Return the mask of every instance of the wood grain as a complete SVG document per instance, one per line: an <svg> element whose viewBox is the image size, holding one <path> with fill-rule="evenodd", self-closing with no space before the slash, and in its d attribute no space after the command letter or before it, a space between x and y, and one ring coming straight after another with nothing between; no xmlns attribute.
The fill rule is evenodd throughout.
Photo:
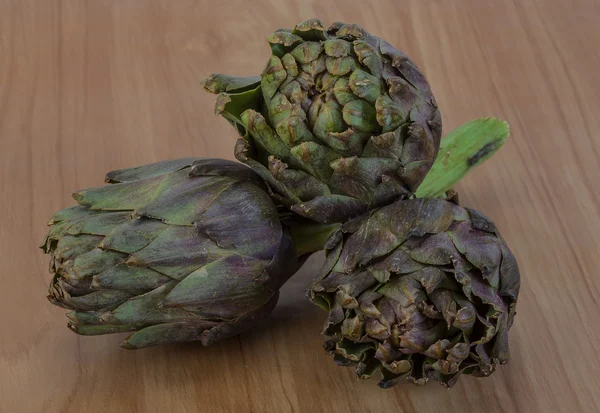
<svg viewBox="0 0 600 413"><path fill-rule="evenodd" d="M600 144L600 53L600 4L596 1L381 0L362 7L358 1L270 1L0 0L0 279L2 326L0 333L0 413L63 412L252 412L585 412L600 412L600 280ZM213 97L202 92L199 81L215 70L242 75L259 74L268 55L265 36L276 27L288 27L315 15L325 21L356 22L408 53L427 74L441 108L446 132L471 118L494 115L508 120L512 127L512 138L500 153L459 185L463 204L485 211L497 223L519 260L523 281L516 322L510 336L513 359L489 379L464 378L450 391L433 384L422 387L407 385L384 391L376 387L376 381L357 382L351 370L337 367L321 348L320 329L326 314L304 300L304 289L323 257L315 256L287 286L270 325L210 349L193 344L168 346L132 352L118 348L119 336L78 337L65 327L64 311L46 302L47 260L37 248L44 236L46 219L56 210L74 204L68 195L76 189L99 185L108 170L190 155L231 158L235 135L226 122L212 115Z"/></svg>

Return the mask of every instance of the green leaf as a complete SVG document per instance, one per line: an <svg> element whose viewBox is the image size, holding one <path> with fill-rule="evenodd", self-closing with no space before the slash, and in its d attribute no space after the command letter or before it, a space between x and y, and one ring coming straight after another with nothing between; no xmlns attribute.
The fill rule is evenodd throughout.
<svg viewBox="0 0 600 413"><path fill-rule="evenodd" d="M138 326L132 325L89 325L83 324L69 323L68 327L74 332L81 335L87 335L87 336L108 334L121 333L125 332L134 331L138 328Z"/></svg>
<svg viewBox="0 0 600 413"><path fill-rule="evenodd" d="M255 88L238 93L226 93L224 92L219 95L215 104L215 114L222 116L233 124L241 127L240 134L243 134L244 126L241 120L241 114L249 108L258 110L262 103L262 94L260 85Z"/></svg>
<svg viewBox="0 0 600 413"><path fill-rule="evenodd" d="M200 340L204 331L213 327L218 324L212 321L204 320L199 320L194 322L189 321L168 323L154 325L144 328L133 334L123 341L120 346L126 349L136 349L163 344Z"/></svg>
<svg viewBox="0 0 600 413"><path fill-rule="evenodd" d="M453 131L442 140L438 155L431 169L415 193L418 198L431 197L444 197L447 192L468 173L475 167L488 159L502 147L509 135L509 126L507 122L494 118L480 118L464 124Z"/></svg>
<svg viewBox="0 0 600 413"><path fill-rule="evenodd" d="M195 161L203 159L201 158L180 158L182 159L177 159L158 162L146 165L122 169L112 171L107 173L105 180L108 183L117 183L135 181L140 179L151 178L156 176L163 175L180 170L191 165Z"/></svg>
<svg viewBox="0 0 600 413"><path fill-rule="evenodd" d="M249 77L242 77L230 76L222 74L212 74L201 81L201 86L210 93L218 94L223 92L230 93L240 93L257 87L260 84L261 76Z"/></svg>
<svg viewBox="0 0 600 413"><path fill-rule="evenodd" d="M316 252L324 249L324 247L332 234L339 229L340 225L339 223L329 224L318 224L296 218L297 219L288 221L290 233L295 245L297 255L300 256L304 254Z"/></svg>

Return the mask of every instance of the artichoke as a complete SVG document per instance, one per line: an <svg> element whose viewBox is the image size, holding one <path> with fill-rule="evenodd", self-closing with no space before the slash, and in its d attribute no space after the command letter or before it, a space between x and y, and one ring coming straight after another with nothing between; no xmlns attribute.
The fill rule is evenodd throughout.
<svg viewBox="0 0 600 413"><path fill-rule="evenodd" d="M348 222L330 239L326 261L321 274L309 287L308 298L330 312L325 327L326 349L335 354L335 360L342 365L354 364L359 378L369 378L379 369L384 377L378 385L387 388L406 378L419 385L431 378L446 386L452 386L461 374L487 376L493 372L496 365L505 363L509 360L508 331L513 322L520 283L520 277L516 261L492 221L477 211L461 207L444 199L426 198L399 201Z"/></svg>
<svg viewBox="0 0 600 413"><path fill-rule="evenodd" d="M343 222L368 210L409 196L416 190L433 164L440 144L441 116L430 88L424 76L408 57L385 41L368 33L356 24L335 23L326 30L319 20L313 19L297 25L294 30L279 30L267 37L273 52L261 77L241 78L215 74L204 80L203 88L218 95L215 111L235 125L242 136L236 147L236 157L254 169L268 184L275 197L300 215L322 223Z"/></svg>
<svg viewBox="0 0 600 413"><path fill-rule="evenodd" d="M78 334L91 335L134 331L120 346L132 349L167 343L198 340L207 345L249 329L255 322L269 314L277 302L279 288L300 266L288 231L280 222L278 211L257 175L244 165L235 162L213 159L181 159L110 172L105 179L109 185L77 192L73 195L79 205L57 212L50 221L51 228L41 248L51 256L50 270L54 275L49 288L49 301L70 310L68 327Z"/></svg>

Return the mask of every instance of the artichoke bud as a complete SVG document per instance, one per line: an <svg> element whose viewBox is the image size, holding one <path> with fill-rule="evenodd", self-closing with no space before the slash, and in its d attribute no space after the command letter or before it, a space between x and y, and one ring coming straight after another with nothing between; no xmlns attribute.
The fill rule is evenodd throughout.
<svg viewBox="0 0 600 413"><path fill-rule="evenodd" d="M508 331L513 322L520 281L519 271L513 256L493 223L479 212L463 208L446 200L433 198L397 200L376 210L354 223L342 226L343 236L329 246L336 254L328 256L327 270L309 288L308 297L318 301L326 301L340 290L351 291L358 302L358 308L350 312L338 312L328 328L334 339L350 341L356 345L369 341L377 344L375 353L366 353L358 364L351 358L339 362L355 364L358 376L363 377L364 366L379 360L383 381L379 384L386 388L397 383L402 374L418 385L432 379L446 386L452 386L461 374L484 376L491 374L497 364L506 363L509 358ZM349 326L364 325L364 336L341 335L340 331L352 331ZM352 166L347 172L355 176L361 162L369 157L351 161ZM405 371L392 363L401 359L410 364L411 368ZM342 166L336 164L336 174ZM325 284L326 289L314 288Z"/></svg>
<svg viewBox="0 0 600 413"><path fill-rule="evenodd" d="M179 159L108 173L106 186L79 191L73 196L80 205L57 212L50 221L51 227L42 249L51 256L53 278L49 287L49 300L54 304L69 309L69 328L78 334L91 335L125 332L134 332L121 345L126 348L140 348L159 344L197 340L207 345L251 328L256 321L267 316L275 306L279 288L298 268L296 252L290 236L279 220L277 208L265 190L264 182L249 168L236 162L213 159Z"/></svg>
<svg viewBox="0 0 600 413"><path fill-rule="evenodd" d="M244 119L238 119L245 109L261 111L267 125L274 133L250 131L250 138L258 141L257 157L243 156L239 159L247 163L260 174L264 173L268 156L273 155L289 164L290 169L299 169L322 181L336 197L303 202L302 206L294 204L295 199L288 199L285 203L315 221L335 219L343 222L353 218L344 214L365 210L360 205L382 205L414 192L424 178L436 157L441 134L441 118L429 86L415 65L401 52L354 24L335 23L326 30L319 20L314 19L298 24L293 31L281 30L267 37L273 52L262 75L259 89L254 81L235 80L232 84L240 84L240 88L205 87L208 91L226 93L221 99L221 113L234 123L243 134ZM328 159L356 156L360 157L393 158L400 162L398 170L385 185L378 184L389 178L369 176L368 185L363 177L355 176L342 183L335 174L325 173L321 165L309 166L304 156L301 164L293 161L275 144L266 145L264 141L273 138L283 141L288 148L313 141L312 136L332 154ZM411 146L410 153L402 157L404 136L380 138L380 147L375 147L370 138L396 132L398 128L413 123L423 128L413 135L428 142ZM269 182L278 197L285 198L293 192L282 182L272 183L273 179L262 177ZM292 117L298 117L305 122L307 128L300 128L296 119L288 121ZM341 203L348 206L333 214L333 206ZM256 102L254 92L262 94L262 102ZM319 162L324 157L312 157ZM250 85L256 88L248 92Z"/></svg>

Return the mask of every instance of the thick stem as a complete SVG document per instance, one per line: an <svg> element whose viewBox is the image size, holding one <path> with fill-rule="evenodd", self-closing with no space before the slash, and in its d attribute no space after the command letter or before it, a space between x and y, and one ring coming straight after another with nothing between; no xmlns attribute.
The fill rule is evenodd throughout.
<svg viewBox="0 0 600 413"><path fill-rule="evenodd" d="M416 197L422 198L427 197L444 197L450 189L475 167L495 154L505 142L509 135L509 125L504 121L493 118L480 118L464 124L453 131L442 140L438 155L431 169L415 193Z"/></svg>
<svg viewBox="0 0 600 413"><path fill-rule="evenodd" d="M328 239L336 230L340 228L341 224L322 224L313 222L306 220L291 220L285 224L287 224L289 228L292 239L293 239L298 257L319 251L324 250Z"/></svg>

